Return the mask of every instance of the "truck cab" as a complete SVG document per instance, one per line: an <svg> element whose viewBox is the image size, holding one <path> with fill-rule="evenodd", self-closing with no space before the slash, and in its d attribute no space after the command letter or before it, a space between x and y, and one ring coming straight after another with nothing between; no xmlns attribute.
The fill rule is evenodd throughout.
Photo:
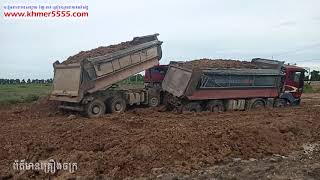
<svg viewBox="0 0 320 180"><path fill-rule="evenodd" d="M284 91L292 94L294 98L299 99L300 99L301 96L303 92L304 82L304 74L305 70L302 68L297 66L291 65L285 65L285 80Z"/></svg>
<svg viewBox="0 0 320 180"><path fill-rule="evenodd" d="M162 82L165 76L168 69L168 65L158 65L146 70L145 69L145 73L144 82L147 84L157 85L155 84L161 85Z"/></svg>

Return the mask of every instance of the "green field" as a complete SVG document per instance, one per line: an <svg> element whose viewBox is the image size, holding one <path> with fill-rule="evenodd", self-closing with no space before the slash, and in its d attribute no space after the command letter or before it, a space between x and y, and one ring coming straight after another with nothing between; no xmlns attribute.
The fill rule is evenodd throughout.
<svg viewBox="0 0 320 180"><path fill-rule="evenodd" d="M0 105L5 105L19 103L26 103L34 101L40 98L49 94L51 89L51 85L43 84L22 84L18 85L0 85Z"/></svg>
<svg viewBox="0 0 320 180"><path fill-rule="evenodd" d="M313 86L308 84L305 84L304 89L304 93L319 93L320 91L320 90Z"/></svg>

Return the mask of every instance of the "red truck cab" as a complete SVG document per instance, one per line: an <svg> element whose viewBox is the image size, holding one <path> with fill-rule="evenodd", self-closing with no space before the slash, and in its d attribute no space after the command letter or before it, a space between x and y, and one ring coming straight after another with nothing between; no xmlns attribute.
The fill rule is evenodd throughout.
<svg viewBox="0 0 320 180"><path fill-rule="evenodd" d="M160 65L153 67L149 69L145 70L144 82L148 84L161 84L165 76L168 69L168 65Z"/></svg>
<svg viewBox="0 0 320 180"><path fill-rule="evenodd" d="M284 91L292 94L294 98L299 99L300 99L301 96L303 92L304 82L304 74L305 70L302 68L297 66L291 65L285 65L285 76Z"/></svg>

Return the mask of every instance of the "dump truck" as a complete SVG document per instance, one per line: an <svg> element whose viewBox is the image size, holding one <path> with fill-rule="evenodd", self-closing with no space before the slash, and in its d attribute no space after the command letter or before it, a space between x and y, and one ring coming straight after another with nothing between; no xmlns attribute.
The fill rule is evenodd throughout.
<svg viewBox="0 0 320 180"><path fill-rule="evenodd" d="M119 88L116 84L128 78L133 75L157 65L162 56L161 43L157 38L158 34L136 37L132 40L133 46L125 49L101 56L86 59L76 63L70 63L66 64L58 62L53 63L54 71L53 89L50 96L50 100L56 101L60 102L59 108L84 112L88 117L98 117L102 115L106 112L122 112L126 110L127 105L142 104L152 106L156 106L160 103L159 96L159 88L148 87L135 89L125 89Z"/></svg>
<svg viewBox="0 0 320 180"><path fill-rule="evenodd" d="M162 83L162 88L166 95L165 99L167 107L176 109L179 111L191 111L195 112L206 111L219 112L227 110L242 110L259 108L267 106L277 107L281 107L289 105L299 105L300 99L303 89L304 69L299 67L286 65L280 61L256 58L250 62L257 67L252 69L220 68L191 68L185 67L181 64L177 63L169 65L169 67Z"/></svg>

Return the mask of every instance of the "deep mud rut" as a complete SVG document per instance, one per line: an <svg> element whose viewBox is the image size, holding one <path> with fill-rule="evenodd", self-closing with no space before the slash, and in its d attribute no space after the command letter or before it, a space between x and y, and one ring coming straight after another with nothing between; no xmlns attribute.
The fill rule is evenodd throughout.
<svg viewBox="0 0 320 180"><path fill-rule="evenodd" d="M216 114L206 112L197 114L176 114L172 112L158 112L158 109L146 108L137 108L122 114L108 114L98 119L88 119L76 114L76 118L68 118L71 113L63 113L55 109L54 105L44 100L28 105L21 105L13 107L0 107L0 174L2 178L42 178L51 177L61 179L81 177L84 179L100 177L105 178L134 178L138 177L157 178L189 178L246 179L289 179L311 179L319 176L319 152L315 150L307 155L303 152L303 144L315 144L320 142L320 94L309 94L304 96L302 106L246 112L228 112ZM78 164L78 170L73 174L63 171L59 171L54 174L47 174L36 171L14 171L12 167L14 160L23 160L30 162L44 161L51 159L61 162L74 162Z"/></svg>

